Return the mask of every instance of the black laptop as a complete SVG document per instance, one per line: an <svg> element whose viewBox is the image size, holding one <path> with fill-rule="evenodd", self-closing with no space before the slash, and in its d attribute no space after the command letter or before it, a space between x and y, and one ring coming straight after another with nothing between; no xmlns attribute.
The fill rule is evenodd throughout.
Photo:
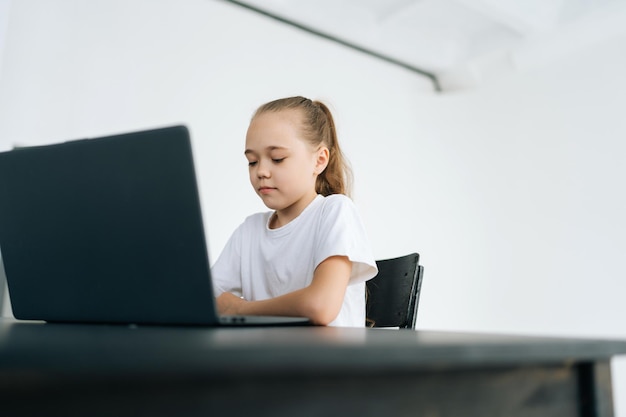
<svg viewBox="0 0 626 417"><path fill-rule="evenodd" d="M43 146L20 148L0 154L0 245L13 313L17 319L57 322L207 325L301 325L309 323L306 318L254 316L218 316L213 297L210 269L189 133L184 125Z"/></svg>

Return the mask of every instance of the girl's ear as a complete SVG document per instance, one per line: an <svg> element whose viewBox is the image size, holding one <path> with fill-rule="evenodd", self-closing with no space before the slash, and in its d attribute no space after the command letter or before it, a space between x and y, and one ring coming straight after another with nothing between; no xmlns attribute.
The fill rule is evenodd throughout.
<svg viewBox="0 0 626 417"><path fill-rule="evenodd" d="M329 151L327 147L323 146L316 152L316 163L314 173L317 175L321 174L326 168L328 164L329 160Z"/></svg>

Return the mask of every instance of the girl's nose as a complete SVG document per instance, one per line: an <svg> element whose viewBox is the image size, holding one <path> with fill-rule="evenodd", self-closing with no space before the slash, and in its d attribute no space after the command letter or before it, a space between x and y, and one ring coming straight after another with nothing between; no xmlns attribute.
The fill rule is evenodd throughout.
<svg viewBox="0 0 626 417"><path fill-rule="evenodd" d="M270 177L270 173L269 164L266 162L259 161L257 164L257 177L260 178L268 178Z"/></svg>

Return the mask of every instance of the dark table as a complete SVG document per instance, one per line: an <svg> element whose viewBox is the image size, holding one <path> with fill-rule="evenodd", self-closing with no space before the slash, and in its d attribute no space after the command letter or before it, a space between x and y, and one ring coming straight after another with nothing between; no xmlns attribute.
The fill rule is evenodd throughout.
<svg viewBox="0 0 626 417"><path fill-rule="evenodd" d="M311 327L289 328L227 328L52 324L3 320L0 324L0 415L67 416L358 416L560 416L613 416L610 359L613 355L626 354L626 341L553 338L423 331Z"/></svg>

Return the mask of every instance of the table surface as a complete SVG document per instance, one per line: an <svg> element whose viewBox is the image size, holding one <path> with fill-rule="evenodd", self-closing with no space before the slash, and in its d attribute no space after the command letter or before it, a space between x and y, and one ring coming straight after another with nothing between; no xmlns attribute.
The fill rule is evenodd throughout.
<svg viewBox="0 0 626 417"><path fill-rule="evenodd" d="M138 374L232 374L238 370L245 372L313 372L357 370L400 369L404 371L471 367L516 366L527 364L576 363L606 360L616 355L626 354L626 340L607 340L423 331L321 327L264 328L209 328L205 327L54 324L0 320L0 372L33 371L75 375Z"/></svg>

